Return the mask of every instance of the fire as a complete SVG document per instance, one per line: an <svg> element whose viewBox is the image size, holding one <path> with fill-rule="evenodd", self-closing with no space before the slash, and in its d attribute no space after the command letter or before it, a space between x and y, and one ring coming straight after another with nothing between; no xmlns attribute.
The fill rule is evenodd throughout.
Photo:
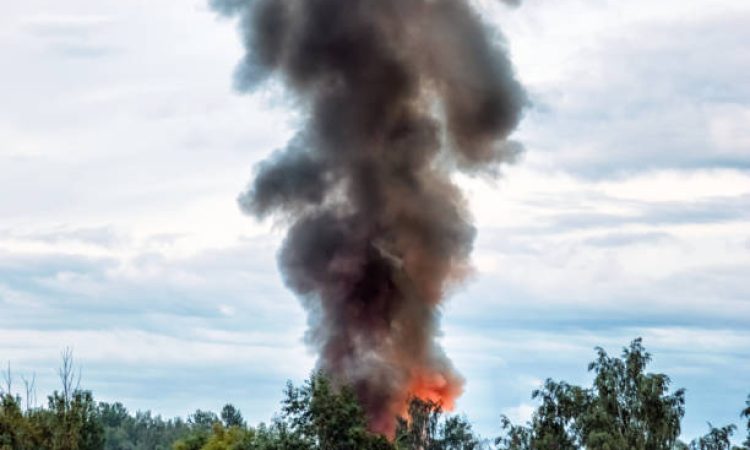
<svg viewBox="0 0 750 450"><path fill-rule="evenodd" d="M290 226L278 259L285 284L296 293L309 313L308 344L319 354L318 367L339 383L352 385L370 421L370 429L393 437L397 415L405 416L411 396L440 404L443 409L452 410L464 384L437 340L439 333L439 306L446 298L446 291L468 275L475 234L467 202L452 177L453 168L472 174L494 174L499 163L512 161L520 147L508 139L521 118L527 99L507 56L467 0L211 0L220 13L239 16L246 52L236 73L238 86L250 90L268 76L282 80L307 120L290 142L259 165L253 180L238 199L243 210L260 219L273 215Z"/></svg>
<svg viewBox="0 0 750 450"><path fill-rule="evenodd" d="M445 410L452 411L455 407L455 400L462 394L462 384L460 380L448 380L444 375L437 373L429 373L431 374L419 373L411 382L409 386L409 392L411 396L438 404ZM403 407L408 409L408 404Z"/></svg>
<svg viewBox="0 0 750 450"><path fill-rule="evenodd" d="M410 400L417 398L423 401L436 403L443 411L452 411L455 407L456 400L462 393L463 380L458 377L452 377L436 372L425 370L417 370L399 395L395 396L390 408L386 411L382 411L377 415L370 415L370 430L383 435L392 440L395 436L396 417L400 417L410 423L409 410Z"/></svg>

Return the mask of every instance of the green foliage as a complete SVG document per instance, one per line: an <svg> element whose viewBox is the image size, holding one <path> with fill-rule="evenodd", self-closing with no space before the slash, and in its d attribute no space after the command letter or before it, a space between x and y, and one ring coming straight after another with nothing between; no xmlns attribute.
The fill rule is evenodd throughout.
<svg viewBox="0 0 750 450"><path fill-rule="evenodd" d="M680 422L684 414L685 393L681 388L669 395L670 378L663 374L645 373L646 367L651 360L650 354L645 350L639 337L623 351L622 358L610 358L601 348L597 349L598 359L589 365L589 371L593 370L596 375L593 392L590 393L586 408L580 422L582 442L589 449L603 449L626 448L636 450L652 450L669 449L673 447L680 433Z"/></svg>
<svg viewBox="0 0 750 450"><path fill-rule="evenodd" d="M347 387L335 388L326 377L318 374L313 376L299 388L288 382L284 394L281 415L275 419L269 427L263 424L254 429L246 426L239 411L230 404L223 408L220 422L212 415L198 410L189 421L195 427L191 434L175 443L174 450L352 450L389 450L393 448L384 437L369 432L364 414L352 390ZM209 421L213 421L210 433L206 433L205 426Z"/></svg>
<svg viewBox="0 0 750 450"><path fill-rule="evenodd" d="M481 444L479 440L473 433L471 425L465 417L457 416L446 417L441 429L441 435L442 448L446 450L479 450Z"/></svg>
<svg viewBox="0 0 750 450"><path fill-rule="evenodd" d="M716 428L710 423L708 423L709 431L706 435L697 439L693 440L687 448L690 450L729 450L732 448L731 443L731 437L736 430L736 425L728 425L720 428Z"/></svg>
<svg viewBox="0 0 750 450"><path fill-rule="evenodd" d="M680 430L680 421L684 413L684 390L680 389L670 395L669 390L670 379L665 375L649 373L645 370L652 357L645 350L640 339L636 339L624 350L620 358L610 357L602 348L597 348L597 357L588 367L595 375L592 387L586 388L547 380L542 388L533 392L532 397L541 402L528 427L515 426L506 418L502 418L502 427L506 434L496 441L500 449L509 450L533 449L538 450L572 450L582 448L590 450L670 450L676 445Z"/></svg>
<svg viewBox="0 0 750 450"><path fill-rule="evenodd" d="M0 406L0 450L13 450L17 448L22 448L21 444L24 440L27 430L26 424L20 408L17 399L10 395L2 395Z"/></svg>
<svg viewBox="0 0 750 450"><path fill-rule="evenodd" d="M220 423L216 423L213 428L213 433L201 450L249 450L254 449L254 433L240 425L234 425L227 428Z"/></svg>
<svg viewBox="0 0 750 450"><path fill-rule="evenodd" d="M370 433L367 429L367 422L363 411L352 389L347 386L334 388L328 378L320 374L315 374L301 387L294 387L290 382L287 386L282 404L282 418L287 424L292 433L297 435L302 448L317 448L329 450L343 450L352 449L373 450L390 448L390 444L381 436Z"/></svg>
<svg viewBox="0 0 750 450"><path fill-rule="evenodd" d="M123 405L119 403L110 404L101 402L98 409L99 417L105 432L105 443L104 450L170 450L174 442L191 432L191 426L181 419L164 420L159 416L152 416L150 412L137 412L132 416Z"/></svg>
<svg viewBox="0 0 750 450"><path fill-rule="evenodd" d="M98 419L96 405L90 392L77 390L69 396L56 392L49 398L48 412L52 414L50 427L52 450L98 450L102 448L104 443L104 431Z"/></svg>
<svg viewBox="0 0 750 450"><path fill-rule="evenodd" d="M200 450L206 445L210 438L210 434L204 430L198 429L189 434L185 437L176 441L173 445L173 450Z"/></svg>
<svg viewBox="0 0 750 450"><path fill-rule="evenodd" d="M473 434L470 423L462 416L442 416L442 407L437 403L414 398L410 401L407 418L399 418L396 434L395 444L397 449L444 450L476 450L480 448L480 440Z"/></svg>
<svg viewBox="0 0 750 450"><path fill-rule="evenodd" d="M77 390L71 393L68 397L56 392L49 398L48 408L22 411L18 399L10 395L3 396L0 408L0 450L101 450L104 444L104 432L96 413L96 407L90 392Z"/></svg>
<svg viewBox="0 0 750 450"><path fill-rule="evenodd" d="M221 414L221 419L225 427L244 427L245 423L241 413L234 405L228 404L223 407Z"/></svg>
<svg viewBox="0 0 750 450"><path fill-rule="evenodd" d="M394 442L368 431L366 417L351 387L335 385L322 374L315 374L301 386L286 385L279 415L266 425L248 426L239 410L230 403L217 414L199 409L185 419L165 420L148 412L131 413L120 403L95 403L91 393L75 387L71 351L63 354L64 363L60 373L63 388L49 396L45 407L21 406L21 397L0 393L0 450L477 450L490 448L473 433L470 423L462 416L444 415L440 404L412 398L405 418L399 418ZM531 395L540 404L527 425L515 425L506 417L501 418L502 436L494 441L498 450L750 450L750 395L740 416L747 420L748 437L743 447L732 447L730 439L737 430L735 424L717 428L709 425L709 433L687 444L677 441L685 402L683 390L669 391L670 380L666 375L646 372L651 357L637 338L617 357L611 357L601 348L596 348L596 358L588 367L594 376L592 386L585 388L549 379Z"/></svg>
<svg viewBox="0 0 750 450"><path fill-rule="evenodd" d="M216 425L220 425L219 417L212 412L198 409L193 414L189 416L187 422L190 428L190 432L180 439L174 442L173 447L174 450L201 450L209 441Z"/></svg>
<svg viewBox="0 0 750 450"><path fill-rule="evenodd" d="M269 426L262 424L255 428L248 428L242 420L234 420L242 417L234 407L225 407L222 412L222 423L214 422L210 436L197 429L187 437L175 443L174 450L408 450L479 450L480 442L473 434L467 420L459 416L443 417L439 405L415 399L410 403L408 419L400 418L396 441L393 445L385 437L368 432L365 415L353 391L348 386L336 387L323 375L315 374L299 388L288 382L285 389L281 412Z"/></svg>
<svg viewBox="0 0 750 450"><path fill-rule="evenodd" d="M570 385L564 382L557 383L548 379L542 389L535 390L532 394L532 398L540 400L541 404L534 418L532 440L534 448L556 450L570 450L578 448L582 439L579 424L575 422L581 414L585 412L586 408L590 401L588 393L579 387Z"/></svg>
<svg viewBox="0 0 750 450"><path fill-rule="evenodd" d="M218 416L214 413L210 411L205 411L198 409L193 414L188 417L188 422L194 429L198 429L206 431L210 431L215 423L219 422Z"/></svg>
<svg viewBox="0 0 750 450"><path fill-rule="evenodd" d="M396 439L397 448L401 449L405 449L409 448L430 450L436 446L439 419L442 412L440 405L430 401L425 401L415 398L409 403L408 418L399 418Z"/></svg>
<svg viewBox="0 0 750 450"><path fill-rule="evenodd" d="M496 439L495 443L500 449L511 450L526 450L532 448L532 443L533 431L530 427L526 427L521 425L514 425L507 416L502 415L501 418L501 428L505 434Z"/></svg>

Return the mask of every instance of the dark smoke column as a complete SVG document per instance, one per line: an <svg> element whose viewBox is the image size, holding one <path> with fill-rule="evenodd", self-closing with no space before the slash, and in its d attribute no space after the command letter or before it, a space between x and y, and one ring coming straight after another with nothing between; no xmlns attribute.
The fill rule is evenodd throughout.
<svg viewBox="0 0 750 450"><path fill-rule="evenodd" d="M505 53L492 45L481 22L465 0L213 0L213 7L226 15L239 15L247 53L237 71L237 86L248 90L268 76L277 75L292 91L309 120L283 150L276 152L260 165L250 188L239 197L243 210L260 218L276 213L291 224L278 260L287 285L299 295L309 314L308 342L319 351L319 367L336 381L353 384L375 430L392 436L396 415L403 412L409 394L441 402L449 409L462 390L462 380L436 342L438 309L447 289L469 272L469 258L475 233L462 195L449 177L452 169L492 171L499 163L515 156L518 146L505 140L518 123L526 99Z"/></svg>

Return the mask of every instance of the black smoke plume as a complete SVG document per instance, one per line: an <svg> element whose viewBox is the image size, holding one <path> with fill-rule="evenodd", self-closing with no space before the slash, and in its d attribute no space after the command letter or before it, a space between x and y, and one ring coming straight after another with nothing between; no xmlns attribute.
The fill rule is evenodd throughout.
<svg viewBox="0 0 750 450"><path fill-rule="evenodd" d="M298 294L309 313L308 341L319 353L319 368L338 381L353 384L368 415L372 429L389 435L410 394L440 402L449 409L462 390L463 381L435 341L440 304L448 288L466 276L475 232L463 197L450 177L451 170L488 171L517 154L518 146L507 139L518 123L526 100L502 45L493 44L490 34L466 0L213 0L213 7L225 15L240 16L242 37L247 52L237 71L237 87L251 89L268 76L279 76L304 109L307 122L285 149L276 152L258 167L255 179L239 199L243 210L259 218L277 213L291 224L278 260L287 285Z"/></svg>

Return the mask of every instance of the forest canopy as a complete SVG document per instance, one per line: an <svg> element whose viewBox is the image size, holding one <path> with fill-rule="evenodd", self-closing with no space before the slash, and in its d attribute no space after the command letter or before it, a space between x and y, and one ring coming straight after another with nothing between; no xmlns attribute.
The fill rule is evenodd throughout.
<svg viewBox="0 0 750 450"><path fill-rule="evenodd" d="M478 437L465 415L444 414L440 404L413 398L404 417L399 417L395 435L389 438L369 431L367 418L351 386L335 386L323 373L315 373L299 387L288 382L284 389L280 410L269 423L248 424L235 406L227 403L219 413L197 410L186 418L165 419L150 412L130 412L120 403L95 402L92 392L81 389L70 350L63 352L59 374L61 389L49 395L45 406L36 407L31 400L35 395L33 383L22 377L24 394L13 391L13 375L9 368L4 375L5 384L0 391L0 450L404 450L700 450L750 450L750 395L737 409L744 423L715 426L709 423L707 433L687 443L680 440L681 422L685 412L685 389L672 389L668 375L646 371L651 359L640 338L632 341L619 356L610 356L601 348L596 348L596 357L587 367L594 377L591 386L585 387L548 379L530 395L538 404L528 424L515 424L506 416L499 417L497 438ZM741 428L747 436L740 445Z"/></svg>

